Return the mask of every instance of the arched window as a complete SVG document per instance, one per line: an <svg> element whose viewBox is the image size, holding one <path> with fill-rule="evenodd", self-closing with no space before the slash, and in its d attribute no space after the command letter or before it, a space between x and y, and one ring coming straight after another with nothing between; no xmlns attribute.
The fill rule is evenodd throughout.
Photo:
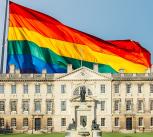
<svg viewBox="0 0 153 137"><path fill-rule="evenodd" d="M80 86L76 88L73 93L74 96L79 96L80 94L80 89L84 86ZM92 94L91 90L89 88L85 87L86 91L86 95L91 96Z"/></svg>

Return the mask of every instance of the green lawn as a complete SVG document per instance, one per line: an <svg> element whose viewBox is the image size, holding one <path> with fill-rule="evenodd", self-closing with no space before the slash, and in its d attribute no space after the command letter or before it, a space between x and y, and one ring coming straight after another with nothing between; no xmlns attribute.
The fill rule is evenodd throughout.
<svg viewBox="0 0 153 137"><path fill-rule="evenodd" d="M130 134L116 133L105 133L104 132L103 137L153 137L153 133L134 133L132 134L128 133Z"/></svg>
<svg viewBox="0 0 153 137"><path fill-rule="evenodd" d="M0 137L64 137L64 132L63 134L61 133L54 133L50 134L32 134L34 135L30 134L14 134L4 135L0 135Z"/></svg>
<svg viewBox="0 0 153 137"><path fill-rule="evenodd" d="M153 137L153 133L142 133L130 134L116 133L103 133L103 137ZM35 134L33 135L29 134L31 135L27 134L16 134L4 135L0 135L0 137L64 137L64 134L60 133L53 133L51 134L41 134L37 135Z"/></svg>

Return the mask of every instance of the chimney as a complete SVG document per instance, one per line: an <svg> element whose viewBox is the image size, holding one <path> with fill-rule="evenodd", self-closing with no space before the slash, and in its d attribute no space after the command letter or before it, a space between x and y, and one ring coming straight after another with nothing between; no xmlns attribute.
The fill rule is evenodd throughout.
<svg viewBox="0 0 153 137"><path fill-rule="evenodd" d="M119 73L124 73L124 69L119 69Z"/></svg>
<svg viewBox="0 0 153 137"><path fill-rule="evenodd" d="M20 74L20 70L19 69L15 69L15 73L18 74Z"/></svg>
<svg viewBox="0 0 153 137"><path fill-rule="evenodd" d="M68 73L72 72L73 68L72 70L72 64L68 64L67 67L67 73Z"/></svg>
<svg viewBox="0 0 153 137"><path fill-rule="evenodd" d="M47 72L46 68L45 70L44 68L42 71L42 76L44 79Z"/></svg>
<svg viewBox="0 0 153 137"><path fill-rule="evenodd" d="M93 64L93 70L96 72L98 72L98 64Z"/></svg>
<svg viewBox="0 0 153 137"><path fill-rule="evenodd" d="M13 64L12 63L9 67L9 73L15 73L15 65Z"/></svg>
<svg viewBox="0 0 153 137"><path fill-rule="evenodd" d="M153 63L151 66L151 73L153 73Z"/></svg>
<svg viewBox="0 0 153 137"><path fill-rule="evenodd" d="M147 69L146 68L145 73L151 73L151 67Z"/></svg>

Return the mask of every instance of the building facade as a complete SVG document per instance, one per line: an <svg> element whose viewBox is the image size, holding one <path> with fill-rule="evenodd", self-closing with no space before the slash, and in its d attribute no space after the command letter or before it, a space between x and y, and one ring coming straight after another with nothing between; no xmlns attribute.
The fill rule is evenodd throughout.
<svg viewBox="0 0 153 137"><path fill-rule="evenodd" d="M123 72L116 74L112 74L98 73L98 66L94 64L93 70L83 67L72 71L72 66L68 65L67 73L63 74L47 74L45 70L40 74L22 74L11 65L9 74L0 74L0 128L8 126L13 128L14 130L27 132L30 131L41 130L49 132L51 131L60 132L65 131L73 119L75 119L76 123L80 122L77 118L79 114L77 110L80 104L80 91L83 86L86 90L86 104L89 108L89 112L87 117L87 121L89 121L89 126L94 118L100 126L100 130L109 132L116 131L130 131L134 132L145 131L153 132L153 74L152 72L141 74L127 74Z"/></svg>

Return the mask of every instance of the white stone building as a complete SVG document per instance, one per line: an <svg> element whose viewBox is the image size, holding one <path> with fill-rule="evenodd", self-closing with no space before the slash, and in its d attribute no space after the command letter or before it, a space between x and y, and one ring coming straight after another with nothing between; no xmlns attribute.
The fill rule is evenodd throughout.
<svg viewBox="0 0 153 137"><path fill-rule="evenodd" d="M10 68L10 74L0 74L0 128L4 127L8 125L18 131L39 130L50 131L54 131L58 132L65 131L69 124L72 120L74 118L78 126L80 123L81 116L85 116L87 121L87 125L90 128L93 119L96 119L97 123L100 124L100 129L103 131L131 131L135 132L140 131L153 131L153 74L152 72L141 74L124 74L126 73L112 74L98 73L97 65L95 65L93 70L83 67L72 71L72 66L68 64L68 72L65 74L46 74L45 70L40 74L20 74L18 70L15 70L13 64ZM80 88L85 85L86 91L86 101L87 111L80 113L79 109L80 103Z"/></svg>

